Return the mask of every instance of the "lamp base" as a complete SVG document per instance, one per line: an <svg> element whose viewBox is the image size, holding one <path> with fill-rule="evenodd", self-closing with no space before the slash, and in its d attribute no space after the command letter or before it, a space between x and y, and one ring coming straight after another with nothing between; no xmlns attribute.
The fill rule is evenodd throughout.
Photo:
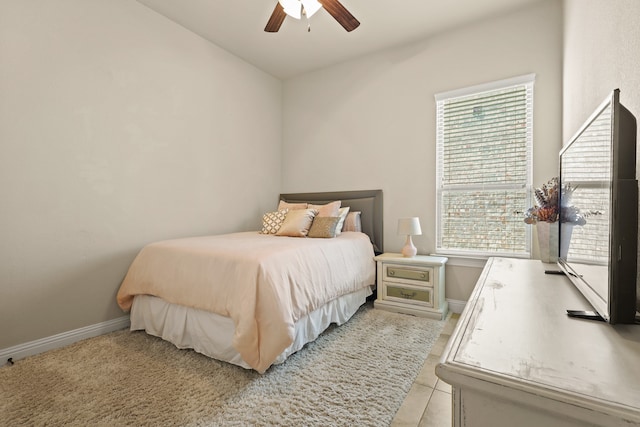
<svg viewBox="0 0 640 427"><path fill-rule="evenodd" d="M408 235L407 238L406 242L404 247L403 247L401 252L404 257L408 257L410 258L414 257L417 253L417 249L414 245L412 241L411 235Z"/></svg>

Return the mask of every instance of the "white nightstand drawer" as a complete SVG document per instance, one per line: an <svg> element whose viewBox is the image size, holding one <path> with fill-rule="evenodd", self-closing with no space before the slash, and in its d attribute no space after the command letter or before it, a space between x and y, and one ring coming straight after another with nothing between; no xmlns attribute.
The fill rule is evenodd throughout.
<svg viewBox="0 0 640 427"><path fill-rule="evenodd" d="M378 291L377 298L374 303L374 307L385 310L420 316L442 319L446 316L448 305L445 299L445 265L447 261L447 257L428 256L418 255L414 257L404 257L400 254L386 253L374 258L377 263L377 277Z"/></svg>
<svg viewBox="0 0 640 427"><path fill-rule="evenodd" d="M383 280L405 283L411 283L420 286L431 286L433 273L433 268L425 267L401 265L383 263Z"/></svg>
<svg viewBox="0 0 640 427"><path fill-rule="evenodd" d="M433 307L433 289L429 287L420 287L403 284L390 283L386 282L383 284L384 294L382 297L384 300L395 301L412 304L415 304L429 307Z"/></svg>

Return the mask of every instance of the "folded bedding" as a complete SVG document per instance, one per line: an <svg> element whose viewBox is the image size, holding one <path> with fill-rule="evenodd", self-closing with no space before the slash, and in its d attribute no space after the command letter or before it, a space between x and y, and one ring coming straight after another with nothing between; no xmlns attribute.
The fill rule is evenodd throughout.
<svg viewBox="0 0 640 427"><path fill-rule="evenodd" d="M205 310L231 318L235 326L233 345L248 365L259 372L264 372L293 341L296 321L330 301L375 283L375 269L373 248L368 236L359 232L344 232L332 239L316 239L278 236L254 232L177 239L153 243L143 248L134 260L118 292L117 300L122 310L129 311L135 295L153 295L171 303Z"/></svg>

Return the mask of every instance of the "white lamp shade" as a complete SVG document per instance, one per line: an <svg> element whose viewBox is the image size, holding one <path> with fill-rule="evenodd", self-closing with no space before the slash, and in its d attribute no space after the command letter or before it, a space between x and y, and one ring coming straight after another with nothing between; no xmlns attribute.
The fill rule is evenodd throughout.
<svg viewBox="0 0 640 427"><path fill-rule="evenodd" d="M398 221L397 235L405 235L409 236L416 235L421 235L422 233L420 225L419 218L417 217L412 217L408 218L400 218Z"/></svg>
<svg viewBox="0 0 640 427"><path fill-rule="evenodd" d="M398 226L397 233L400 235L406 235L406 242L401 252L404 257L414 257L417 253L417 249L413 243L411 236L416 235L421 235L422 233L418 217L411 217L409 218L400 218L398 221Z"/></svg>

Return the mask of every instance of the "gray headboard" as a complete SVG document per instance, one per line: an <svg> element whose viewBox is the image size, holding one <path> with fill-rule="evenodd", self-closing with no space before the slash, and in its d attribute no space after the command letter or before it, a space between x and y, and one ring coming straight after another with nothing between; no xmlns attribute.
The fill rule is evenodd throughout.
<svg viewBox="0 0 640 427"><path fill-rule="evenodd" d="M280 199L290 203L297 202L304 202L316 204L323 204L338 200L342 200L341 207L350 207L350 211L360 211L361 215L362 231L369 236L374 246L376 252L383 252L383 197L382 190L361 190L359 191L321 192L311 193L295 193L281 194Z"/></svg>

